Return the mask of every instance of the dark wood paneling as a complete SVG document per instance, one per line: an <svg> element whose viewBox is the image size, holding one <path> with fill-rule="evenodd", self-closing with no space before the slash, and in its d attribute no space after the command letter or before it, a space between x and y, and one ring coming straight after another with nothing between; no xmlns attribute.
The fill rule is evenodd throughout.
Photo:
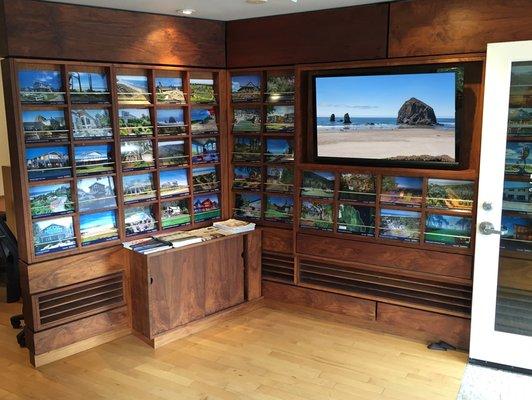
<svg viewBox="0 0 532 400"><path fill-rule="evenodd" d="M405 269L411 271L425 272L430 274L451 276L461 278L471 278L472 266L472 256L411 248L382 244L355 241L303 234L297 234L297 252L303 254L329 258L341 261L351 261L357 263L381 266L398 269Z"/></svg>
<svg viewBox="0 0 532 400"><path fill-rule="evenodd" d="M97 61L198 66L205 67L225 67L225 26L224 22L134 12L27 0L3 0L5 8L5 24L8 47L3 56Z"/></svg>
<svg viewBox="0 0 532 400"><path fill-rule="evenodd" d="M337 294L288 285L274 282L263 281L263 292L264 298L294 304L301 306L316 308L325 311L370 321L375 320L376 304L374 301L365 300Z"/></svg>
<svg viewBox="0 0 532 400"><path fill-rule="evenodd" d="M377 310L377 322L392 327L398 331L418 331L417 337L422 337L426 340L431 342L443 340L461 349L467 349L469 346L470 319L450 316L382 303L378 303Z"/></svg>
<svg viewBox="0 0 532 400"><path fill-rule="evenodd" d="M438 54L446 54L476 52L486 52L486 43L532 39L532 4L530 0L408 0L390 3L390 22L389 57L399 57Z"/></svg>
<svg viewBox="0 0 532 400"><path fill-rule="evenodd" d="M227 65L232 68L260 66L285 65L318 62L327 62L381 58L386 57L388 18L388 3L309 12L227 22Z"/></svg>
<svg viewBox="0 0 532 400"><path fill-rule="evenodd" d="M293 251L293 234L292 230L281 229L271 228L263 228L262 239L262 250L265 251L285 253L291 254Z"/></svg>
<svg viewBox="0 0 532 400"><path fill-rule="evenodd" d="M245 299L248 301L254 300L261 297L261 281L262 277L261 258L261 230L257 230L248 234L244 238L245 271Z"/></svg>

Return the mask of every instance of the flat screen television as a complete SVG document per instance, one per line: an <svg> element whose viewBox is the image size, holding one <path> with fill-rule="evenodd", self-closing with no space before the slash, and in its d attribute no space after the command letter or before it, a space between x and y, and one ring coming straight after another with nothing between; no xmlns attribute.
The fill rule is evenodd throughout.
<svg viewBox="0 0 532 400"><path fill-rule="evenodd" d="M425 65L421 66L406 66L321 72L311 73L313 120L314 161L323 163L453 169L460 168L460 133L464 79L464 67L459 65Z"/></svg>

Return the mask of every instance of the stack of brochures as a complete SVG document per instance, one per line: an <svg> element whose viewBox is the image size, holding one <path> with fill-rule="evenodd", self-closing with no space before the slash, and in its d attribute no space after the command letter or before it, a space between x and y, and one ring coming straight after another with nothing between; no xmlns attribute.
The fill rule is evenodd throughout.
<svg viewBox="0 0 532 400"><path fill-rule="evenodd" d="M172 246L166 243L160 241L154 238L150 237L129 242L124 242L123 245L126 248L142 254L149 254L168 249L172 248Z"/></svg>
<svg viewBox="0 0 532 400"><path fill-rule="evenodd" d="M177 248L193 244L199 243L203 241L201 237L195 234L195 231L182 231L176 232L171 234L159 236L154 237L155 239L167 244L174 248Z"/></svg>
<svg viewBox="0 0 532 400"><path fill-rule="evenodd" d="M256 228L254 223L242 221L234 219L229 219L229 220L218 222L214 222L213 226L219 229L220 231L232 234L242 233L252 231Z"/></svg>

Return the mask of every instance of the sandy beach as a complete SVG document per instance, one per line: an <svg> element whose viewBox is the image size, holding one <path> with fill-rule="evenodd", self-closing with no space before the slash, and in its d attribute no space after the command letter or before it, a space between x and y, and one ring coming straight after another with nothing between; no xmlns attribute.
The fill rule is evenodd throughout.
<svg viewBox="0 0 532 400"><path fill-rule="evenodd" d="M455 130L432 128L392 129L384 129L344 130L336 128L324 128L318 130L318 156L323 157L370 158L384 159L401 156L418 156L423 155L436 156L447 155L455 159Z"/></svg>

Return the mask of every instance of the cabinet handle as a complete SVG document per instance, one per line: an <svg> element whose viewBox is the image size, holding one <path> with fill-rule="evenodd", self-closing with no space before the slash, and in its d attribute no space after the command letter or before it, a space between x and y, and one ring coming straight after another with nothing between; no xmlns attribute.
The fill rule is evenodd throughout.
<svg viewBox="0 0 532 400"><path fill-rule="evenodd" d="M153 281L153 277L149 277L149 285L152 285L154 280Z"/></svg>

